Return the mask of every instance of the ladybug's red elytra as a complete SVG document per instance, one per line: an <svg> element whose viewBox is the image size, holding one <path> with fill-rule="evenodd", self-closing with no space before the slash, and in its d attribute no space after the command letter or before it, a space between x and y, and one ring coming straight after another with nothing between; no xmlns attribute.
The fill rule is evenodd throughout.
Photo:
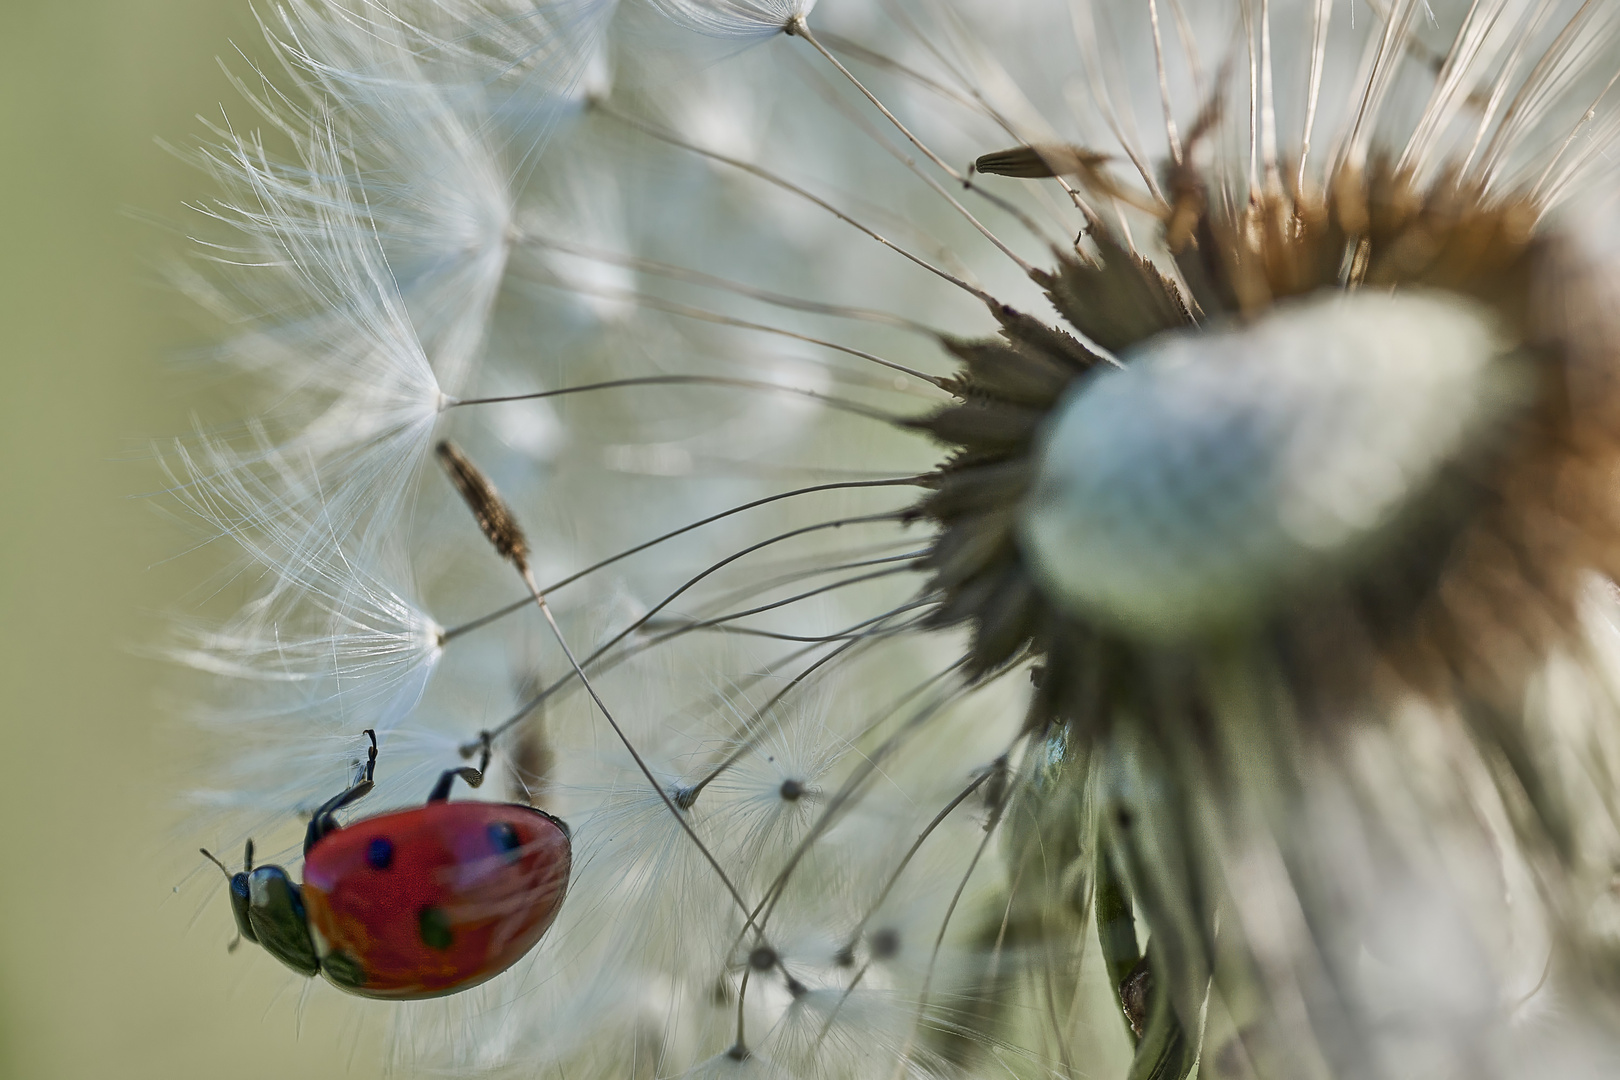
<svg viewBox="0 0 1620 1080"><path fill-rule="evenodd" d="M443 772L424 806L369 817L340 828L333 814L372 790L377 752L375 733L367 730L372 745L357 783L322 805L309 823L304 846L304 881L300 887L281 866L253 866L253 842L247 842L243 871L228 875L231 906L240 934L306 977L321 974L344 991L371 998L412 999L442 996L478 985L510 967L538 942L555 918L565 896L571 868L570 834L566 823L533 807L517 804L447 801L451 786L458 776L476 788L490 759L487 742L479 768L464 767Z"/></svg>

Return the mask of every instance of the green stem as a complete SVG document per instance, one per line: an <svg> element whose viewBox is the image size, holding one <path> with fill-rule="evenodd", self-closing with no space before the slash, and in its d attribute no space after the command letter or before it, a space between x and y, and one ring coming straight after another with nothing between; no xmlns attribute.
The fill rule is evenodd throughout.
<svg viewBox="0 0 1620 1080"><path fill-rule="evenodd" d="M1095 875L1094 909L1099 942L1115 1000L1133 1046L1137 1045L1138 1037L1130 1022L1123 997L1125 982L1142 958L1136 934L1132 902L1128 889L1113 860L1111 846L1104 835L1098 833Z"/></svg>

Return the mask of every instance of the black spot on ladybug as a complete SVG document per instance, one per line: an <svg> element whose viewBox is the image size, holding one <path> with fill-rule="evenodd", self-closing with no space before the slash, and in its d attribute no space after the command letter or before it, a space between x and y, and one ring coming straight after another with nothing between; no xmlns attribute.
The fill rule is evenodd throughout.
<svg viewBox="0 0 1620 1080"><path fill-rule="evenodd" d="M804 793L804 786L801 781L794 779L787 779L782 782L779 789L780 797L786 801L797 801Z"/></svg>
<svg viewBox="0 0 1620 1080"><path fill-rule="evenodd" d="M349 988L363 987L368 980L360 961L340 950L331 953L321 959L321 968L331 982L339 986Z"/></svg>
<svg viewBox="0 0 1620 1080"><path fill-rule="evenodd" d="M749 956L749 964L756 971L767 971L777 965L778 957L774 949L766 945L761 945L752 950Z"/></svg>
<svg viewBox="0 0 1620 1080"><path fill-rule="evenodd" d="M510 861L515 861L517 857L516 852L521 846L521 842L516 830L510 823L499 822L490 824L486 830L491 843L497 852L511 856Z"/></svg>
<svg viewBox="0 0 1620 1080"><path fill-rule="evenodd" d="M366 849L366 860L371 867L377 870L385 870L389 868L392 862L394 850L391 841L384 837L376 837L369 842Z"/></svg>
<svg viewBox="0 0 1620 1080"><path fill-rule="evenodd" d="M453 937L449 920L443 910L435 907L422 908L419 917L419 933L424 944L431 948L442 950L448 949L452 945Z"/></svg>
<svg viewBox="0 0 1620 1080"><path fill-rule="evenodd" d="M870 935L869 944L873 957L877 959L890 959L900 951L900 935L897 929L891 928L880 928Z"/></svg>

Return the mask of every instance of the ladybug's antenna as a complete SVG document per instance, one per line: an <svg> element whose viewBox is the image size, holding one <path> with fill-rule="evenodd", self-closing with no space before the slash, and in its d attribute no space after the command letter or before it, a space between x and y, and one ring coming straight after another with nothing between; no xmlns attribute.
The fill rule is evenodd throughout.
<svg viewBox="0 0 1620 1080"><path fill-rule="evenodd" d="M624 732L586 675L567 642L528 564L528 543L515 517L486 475L452 442L445 440L436 445L436 453L454 485L469 507L483 532L497 552L517 569L579 679L636 764L682 829L698 848L742 911L747 925L754 924L755 916L715 857L699 837Z"/></svg>
<svg viewBox="0 0 1620 1080"><path fill-rule="evenodd" d="M221 861L205 848L199 848L200 853L220 869L229 882L233 878L233 874Z"/></svg>
<svg viewBox="0 0 1620 1080"><path fill-rule="evenodd" d="M234 884L235 877L232 873L221 861L205 848L199 848L199 852L222 871L228 882ZM227 954L234 953L243 939L240 930L227 945ZM247 869L251 871L252 842L250 838L247 843Z"/></svg>

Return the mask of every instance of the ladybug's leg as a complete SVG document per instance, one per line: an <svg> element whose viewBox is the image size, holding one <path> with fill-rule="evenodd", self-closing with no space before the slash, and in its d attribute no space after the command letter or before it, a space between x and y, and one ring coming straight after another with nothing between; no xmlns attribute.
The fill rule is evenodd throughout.
<svg viewBox="0 0 1620 1080"><path fill-rule="evenodd" d="M454 781L458 777L474 788L480 787L489 764L492 752L491 747L490 733L486 731L480 734L481 753L479 766L475 768L467 766L443 772L430 793L427 802L432 803L447 800Z"/></svg>
<svg viewBox="0 0 1620 1080"><path fill-rule="evenodd" d="M370 792L374 786L375 765L378 753L375 731L368 728L364 733L371 742L366 761L356 782L343 792L333 797L319 807L310 821L306 833L304 852L306 856L316 843L327 834L337 829L338 825L334 815L336 811L347 806Z"/></svg>

